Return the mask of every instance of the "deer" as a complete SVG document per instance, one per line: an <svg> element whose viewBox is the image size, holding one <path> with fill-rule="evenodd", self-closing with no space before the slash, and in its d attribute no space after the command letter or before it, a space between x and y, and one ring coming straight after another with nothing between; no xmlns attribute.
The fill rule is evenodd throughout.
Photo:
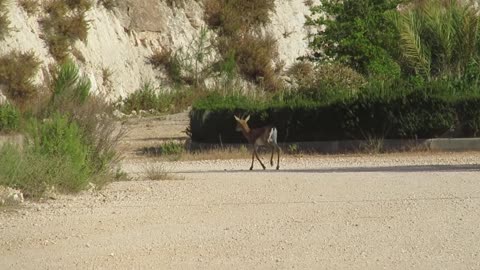
<svg viewBox="0 0 480 270"><path fill-rule="evenodd" d="M276 170L279 170L279 165L281 148L278 146L277 139L277 129L273 126L270 125L252 129L248 126L248 122L250 118L250 115L243 119L240 118L234 115L237 124L236 127L236 131L242 132L242 133L249 143L253 146L252 161L251 165L250 170L253 170L255 156L265 171L266 168L259 157L257 151L259 146L263 146L265 145L271 147L272 151L270 162L270 166L274 166L273 158L275 150L277 151L277 165Z"/></svg>

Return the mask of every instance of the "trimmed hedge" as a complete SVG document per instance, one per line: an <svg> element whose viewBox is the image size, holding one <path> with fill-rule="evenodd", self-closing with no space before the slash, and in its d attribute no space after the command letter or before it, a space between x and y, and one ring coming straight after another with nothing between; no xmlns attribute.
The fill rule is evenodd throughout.
<svg viewBox="0 0 480 270"><path fill-rule="evenodd" d="M480 134L480 96L467 96L452 98L417 91L413 93L391 97L383 97L378 95L362 94L354 98L339 100L324 104L300 99L285 101L253 102L242 96L234 96L222 97L218 94L213 94L195 103L190 114L190 133L192 141L210 143L229 143L244 142L242 134L235 131L235 122L232 115L242 115L251 114L250 127L257 127L267 124L274 124L278 129L280 142L339 140L362 139L372 138L399 139L432 138L445 136L470 137Z"/></svg>

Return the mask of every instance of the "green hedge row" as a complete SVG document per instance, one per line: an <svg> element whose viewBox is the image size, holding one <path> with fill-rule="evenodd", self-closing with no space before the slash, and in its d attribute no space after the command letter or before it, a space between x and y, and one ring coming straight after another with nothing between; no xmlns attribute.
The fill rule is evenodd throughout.
<svg viewBox="0 0 480 270"><path fill-rule="evenodd" d="M293 100L286 102L275 101L265 102L252 102L244 97L222 97L217 94L213 94L194 104L190 116L190 131L192 140L196 142L216 143L220 142L227 143L244 142L241 133L235 131L235 123L233 115L242 115L251 114L250 127L257 127L267 124L274 124L278 129L280 142L338 140L377 138L393 139L432 138L445 136L464 137L471 137L480 134L480 96L466 96L451 98L417 91L409 94L392 97L364 94L350 99L333 101L327 104L316 103L311 101Z"/></svg>

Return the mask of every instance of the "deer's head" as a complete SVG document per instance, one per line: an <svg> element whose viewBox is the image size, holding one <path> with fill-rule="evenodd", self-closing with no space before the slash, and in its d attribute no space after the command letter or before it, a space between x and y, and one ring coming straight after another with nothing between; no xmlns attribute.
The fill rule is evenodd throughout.
<svg viewBox="0 0 480 270"><path fill-rule="evenodd" d="M234 116L235 119L237 123L236 127L236 131L241 131L243 130L248 132L250 130L247 123L250 118L250 115L249 115L244 119L242 119L236 116Z"/></svg>

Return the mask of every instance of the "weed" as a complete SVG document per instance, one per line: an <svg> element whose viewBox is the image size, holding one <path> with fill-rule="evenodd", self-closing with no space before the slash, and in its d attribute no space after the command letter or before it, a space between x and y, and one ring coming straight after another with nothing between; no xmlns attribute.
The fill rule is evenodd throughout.
<svg viewBox="0 0 480 270"><path fill-rule="evenodd" d="M297 144L292 144L288 145L288 153L291 154L297 154L299 153L299 149Z"/></svg>
<svg viewBox="0 0 480 270"><path fill-rule="evenodd" d="M32 51L24 53L13 51L11 53L0 57L0 84L5 85L5 89L4 94L16 104L23 108L29 100L35 96L37 92L37 86L34 85L33 78L38 71L41 62L38 59Z"/></svg>
<svg viewBox="0 0 480 270"><path fill-rule="evenodd" d="M8 8L7 4L8 0L0 0L0 40L1 40L5 39L8 35L9 31L11 30L10 23L11 23L9 19L8 18Z"/></svg>
<svg viewBox="0 0 480 270"><path fill-rule="evenodd" d="M24 10L30 15L35 15L39 10L40 6L37 0L19 0L19 4L22 8Z"/></svg>

